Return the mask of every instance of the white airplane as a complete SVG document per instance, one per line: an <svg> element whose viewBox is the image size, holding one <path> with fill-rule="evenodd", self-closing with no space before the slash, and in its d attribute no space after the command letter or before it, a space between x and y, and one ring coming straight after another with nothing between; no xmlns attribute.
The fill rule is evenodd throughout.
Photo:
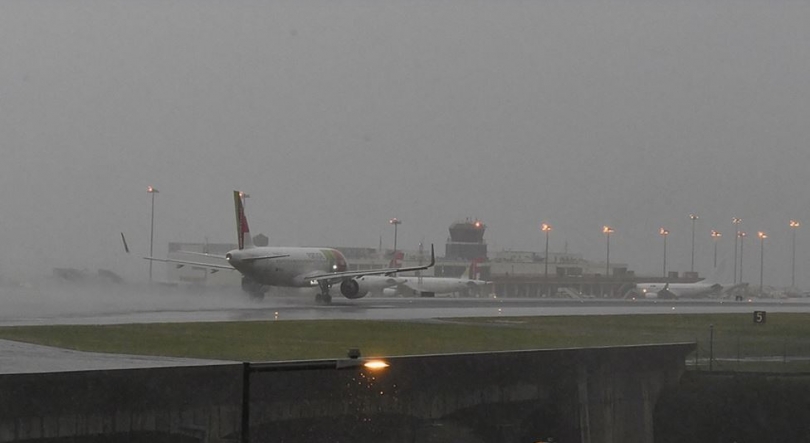
<svg viewBox="0 0 810 443"><path fill-rule="evenodd" d="M477 263L475 260L471 264L460 278L407 276L403 277L405 281L396 285L396 287L391 287L383 289L383 295L391 296L399 294L409 296L433 297L437 294L460 293L469 293L475 291L480 291L483 286L490 284L490 282L469 278L476 275L475 271ZM382 278L371 276L367 278Z"/></svg>
<svg viewBox="0 0 810 443"><path fill-rule="evenodd" d="M257 247L253 245L240 192L234 190L234 200L237 226L238 248L230 251L223 256L191 252L185 253L223 259L228 263L220 265L175 259L143 257L148 260L177 264L178 268L187 265L210 269L212 273L222 269L237 270L242 274L242 289L250 294L252 299L262 300L268 286L293 287L320 287L315 301L320 304L327 304L331 302L330 287L336 283L340 283L340 294L349 299L357 299L365 296L370 292L380 291L385 287L399 284L403 279L393 276L398 272L423 270L432 267L436 263L432 244L430 264L404 268L390 268L356 271L348 271L348 262L339 250L327 248L286 247ZM372 276L378 276L373 283L368 278Z"/></svg>
<svg viewBox="0 0 810 443"><path fill-rule="evenodd" d="M717 282L717 276L723 269L722 262L712 275L701 281L692 283L671 283L667 282L637 283L635 291L646 298L657 298L668 299L679 298L702 297L714 295L726 295L748 286L748 283L742 283L730 285L724 285Z"/></svg>

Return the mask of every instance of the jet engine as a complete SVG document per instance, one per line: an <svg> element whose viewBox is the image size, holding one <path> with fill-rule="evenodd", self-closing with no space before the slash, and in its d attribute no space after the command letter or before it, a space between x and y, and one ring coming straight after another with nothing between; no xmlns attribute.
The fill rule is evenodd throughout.
<svg viewBox="0 0 810 443"><path fill-rule="evenodd" d="M384 289L405 283L407 280L401 277L374 275L367 275L349 279L346 279L341 282L340 290L343 295L350 299L356 299L364 297L371 293L372 294L381 296L384 295Z"/></svg>
<svg viewBox="0 0 810 443"><path fill-rule="evenodd" d="M340 289L341 294L345 297L349 299L358 299L363 297L367 295L370 289L362 287L366 285L361 285L361 282L356 279L352 278L353 279L346 279L341 282Z"/></svg>

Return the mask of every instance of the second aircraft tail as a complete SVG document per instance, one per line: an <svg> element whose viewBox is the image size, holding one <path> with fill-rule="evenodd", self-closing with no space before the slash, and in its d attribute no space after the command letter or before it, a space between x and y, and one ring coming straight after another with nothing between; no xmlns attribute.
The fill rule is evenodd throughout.
<svg viewBox="0 0 810 443"><path fill-rule="evenodd" d="M238 249L249 249L254 247L245 213L241 191L234 191L234 199L236 219L237 229Z"/></svg>

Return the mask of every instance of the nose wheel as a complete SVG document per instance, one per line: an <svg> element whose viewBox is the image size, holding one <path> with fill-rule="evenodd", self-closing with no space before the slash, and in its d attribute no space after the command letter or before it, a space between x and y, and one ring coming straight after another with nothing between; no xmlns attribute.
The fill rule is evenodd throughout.
<svg viewBox="0 0 810 443"><path fill-rule="evenodd" d="M328 281L322 280L319 282L320 292L316 295L315 300L317 304L322 305L327 305L331 303L332 299L331 295L329 293L331 285Z"/></svg>

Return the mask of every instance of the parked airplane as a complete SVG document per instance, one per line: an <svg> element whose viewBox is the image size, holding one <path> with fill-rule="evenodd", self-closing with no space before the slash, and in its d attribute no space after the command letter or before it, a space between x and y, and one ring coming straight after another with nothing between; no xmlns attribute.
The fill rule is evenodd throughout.
<svg viewBox="0 0 810 443"><path fill-rule="evenodd" d="M672 283L666 282L638 283L636 286L636 292L641 294L644 298L663 298L667 299L678 298L703 297L714 295L725 295L733 293L748 286L748 283L742 283L730 285L724 285L717 282L717 278L723 267L723 263L720 265L712 275L701 281L692 283Z"/></svg>
<svg viewBox="0 0 810 443"><path fill-rule="evenodd" d="M405 281L396 285L396 287L390 287L383 290L383 294L391 296L399 294L409 296L433 297L437 294L442 294L457 293L468 294L471 292L479 291L486 285L490 284L490 282L469 278L476 277L477 261L473 261L460 278L407 276L403 277ZM367 278L376 278L372 276Z"/></svg>
<svg viewBox="0 0 810 443"><path fill-rule="evenodd" d="M165 259L150 257L143 257L148 260L177 264L178 268L187 265L207 268L214 272L221 269L238 270L242 275L242 289L250 294L253 299L262 300L268 286L295 287L319 287L320 291L316 296L316 303L327 304L331 302L330 288L336 283L340 283L340 294L349 299L357 299L366 296L369 292L380 291L385 287L400 283L403 279L393 276L397 272L425 270L431 267L436 263L432 244L430 264L404 268L390 268L356 271L348 271L348 264L342 253L336 249L297 247L257 247L253 244L244 210L243 202L239 191L234 191L234 201L236 217L238 241L238 248L230 251L223 256L189 252L189 254L220 258L228 262L220 265L175 259ZM373 283L367 278L371 276L378 276Z"/></svg>

